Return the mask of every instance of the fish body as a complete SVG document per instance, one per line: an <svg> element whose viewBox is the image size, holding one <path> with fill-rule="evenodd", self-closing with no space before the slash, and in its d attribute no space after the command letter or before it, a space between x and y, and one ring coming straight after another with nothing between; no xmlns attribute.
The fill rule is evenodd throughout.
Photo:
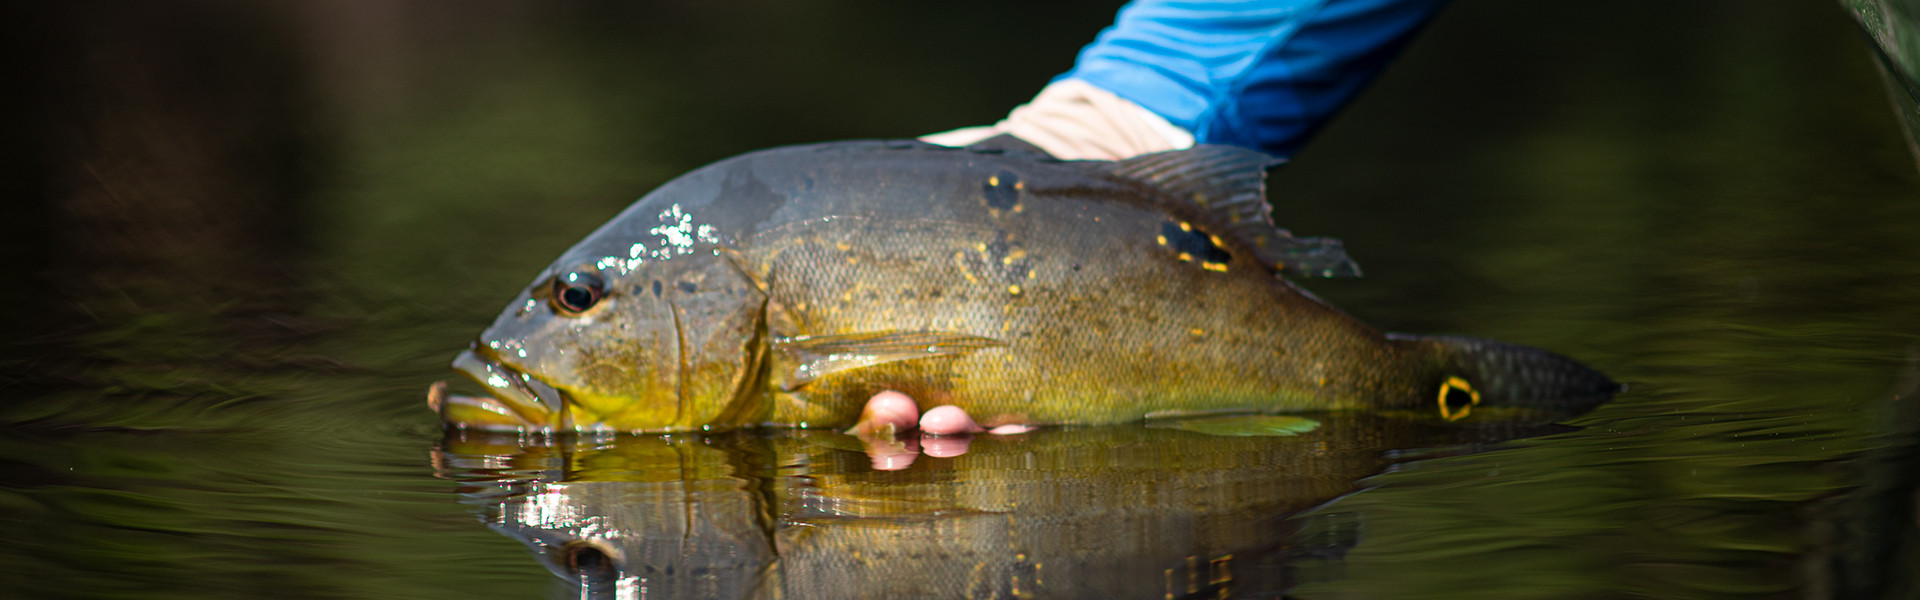
<svg viewBox="0 0 1920 600"><path fill-rule="evenodd" d="M857 417L864 399L885 388L906 392L924 405L958 405L984 424L1116 423L1166 415L1356 409L1418 411L1455 419L1479 404L1556 406L1609 394L1618 387L1604 376L1551 352L1488 340L1391 336L1368 327L1279 276L1357 274L1336 240L1293 237L1268 219L1263 184L1270 157L1230 147L1203 147L1123 161L1060 161L1029 153L905 142L859 141L771 149L721 161L664 184L580 242L536 278L455 365L495 395L442 407L450 423L485 427L652 431L755 425L846 426Z"/></svg>

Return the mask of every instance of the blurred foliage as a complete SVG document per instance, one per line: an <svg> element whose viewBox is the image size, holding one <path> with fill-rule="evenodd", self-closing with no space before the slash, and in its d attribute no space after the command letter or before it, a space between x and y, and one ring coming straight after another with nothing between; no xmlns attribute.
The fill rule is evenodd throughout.
<svg viewBox="0 0 1920 600"><path fill-rule="evenodd" d="M516 542L485 530L426 461L438 431L420 392L517 289L554 256L656 183L716 158L772 145L855 137L901 137L992 121L1037 90L1111 17L1116 3L532 3L179 0L160 7L75 3L8 3L5 112L4 274L0 390L0 588L30 597L528 597L554 584ZM1833 502L1912 471L1834 468L1837 461L1891 447L1908 426L1887 403L1920 327L1920 214L1914 169L1850 5L1719 1L1546 3L1492 0L1452 5L1368 93L1272 182L1277 219L1300 234L1344 237L1368 278L1310 283L1315 292L1385 330L1489 336L1568 352L1631 384L1631 392L1580 421L1585 430L1402 467L1322 510L1364 524L1360 545L1298 597L1735 597L1811 595L1828 539L1812 532L1849 515Z"/></svg>

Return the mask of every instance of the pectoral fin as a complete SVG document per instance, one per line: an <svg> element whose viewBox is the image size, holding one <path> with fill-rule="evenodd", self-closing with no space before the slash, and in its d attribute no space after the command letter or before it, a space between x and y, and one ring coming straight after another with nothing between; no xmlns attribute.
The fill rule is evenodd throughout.
<svg viewBox="0 0 1920 600"><path fill-rule="evenodd" d="M820 336L802 336L775 339L774 350L789 353L798 365L781 382L782 391L794 391L821 377L832 374L891 362L945 356L961 356L981 349L1004 346L1003 342L994 339L950 332L928 331L904 332L887 331L878 332Z"/></svg>
<svg viewBox="0 0 1920 600"><path fill-rule="evenodd" d="M1258 436L1283 437L1306 433L1318 428L1319 423L1312 419L1294 416L1276 415L1224 415L1220 416L1180 419L1164 422L1149 422L1148 427L1179 429L1217 436Z"/></svg>

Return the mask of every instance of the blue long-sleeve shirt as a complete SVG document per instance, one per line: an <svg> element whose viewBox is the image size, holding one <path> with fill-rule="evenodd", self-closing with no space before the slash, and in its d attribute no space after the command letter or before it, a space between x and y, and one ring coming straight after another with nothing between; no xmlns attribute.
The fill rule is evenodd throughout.
<svg viewBox="0 0 1920 600"><path fill-rule="evenodd" d="M1446 0L1258 0L1224 1L1137 0L1122 8L1115 22L1079 54L1075 67L1058 78L1084 80L1139 105L1194 134L1196 142L1251 147L1282 156L1292 156L1309 137L1378 74L1418 28L1442 6Z"/></svg>

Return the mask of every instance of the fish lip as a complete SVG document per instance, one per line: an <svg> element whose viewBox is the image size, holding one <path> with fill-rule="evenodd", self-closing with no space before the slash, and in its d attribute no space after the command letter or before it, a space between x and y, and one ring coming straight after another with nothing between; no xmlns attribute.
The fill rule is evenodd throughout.
<svg viewBox="0 0 1920 600"><path fill-rule="evenodd" d="M490 348L476 342L454 358L452 368L468 379L478 384L497 400L530 426L542 430L552 430L558 426L567 404L567 397L556 388L505 362Z"/></svg>

